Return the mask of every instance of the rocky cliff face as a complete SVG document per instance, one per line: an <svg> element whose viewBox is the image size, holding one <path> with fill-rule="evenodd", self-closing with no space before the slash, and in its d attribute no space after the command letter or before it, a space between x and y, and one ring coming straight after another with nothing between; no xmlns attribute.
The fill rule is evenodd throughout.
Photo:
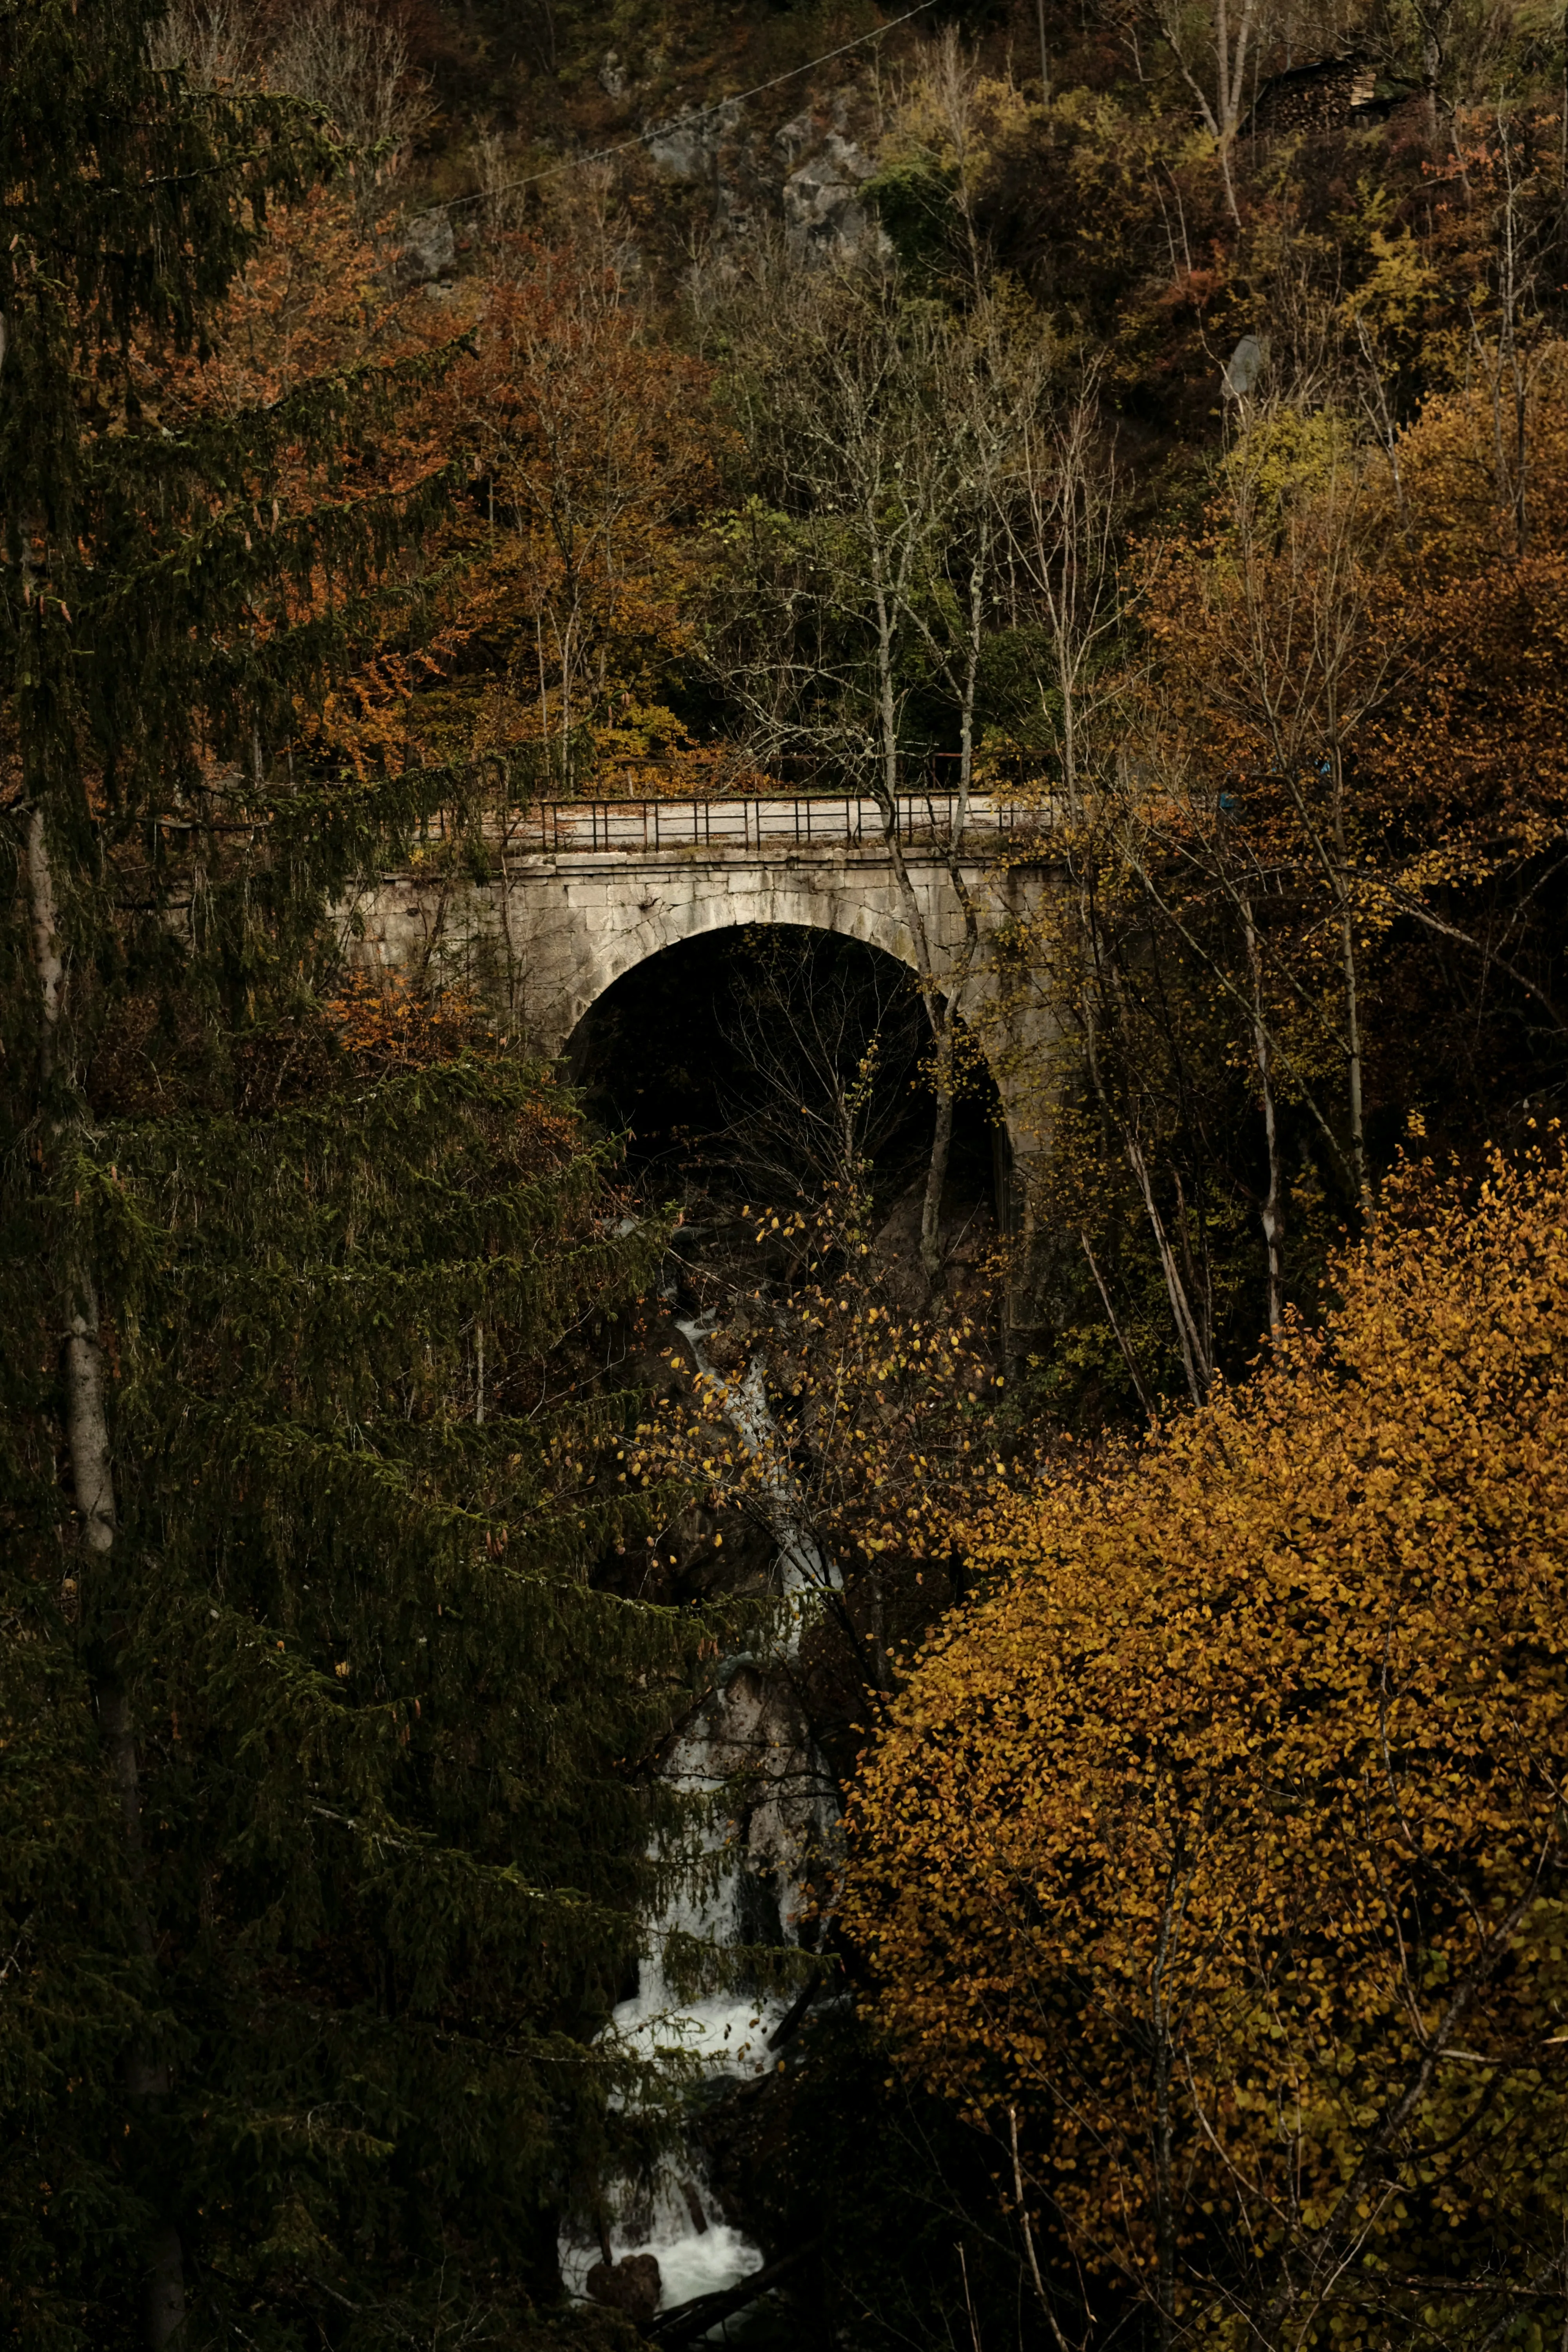
<svg viewBox="0 0 1568 2352"><path fill-rule="evenodd" d="M875 147L881 127L873 103L853 86L808 101L776 130L743 101L731 99L640 121L642 142L654 169L679 182L706 185L711 194L711 226L720 243L742 243L771 226L801 258L845 258L882 236L862 190L876 170ZM611 50L600 64L599 80L607 93L635 107L637 91L618 54Z"/></svg>

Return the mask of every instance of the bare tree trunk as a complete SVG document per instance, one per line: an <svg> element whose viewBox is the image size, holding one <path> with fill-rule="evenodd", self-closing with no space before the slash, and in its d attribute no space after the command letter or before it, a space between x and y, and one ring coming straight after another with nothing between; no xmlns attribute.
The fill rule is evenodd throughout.
<svg viewBox="0 0 1568 2352"><path fill-rule="evenodd" d="M935 984L928 928L905 860L898 817L899 755L897 706L894 676L893 615L873 520L870 535L874 554L873 589L878 626L879 719L881 732L879 800L887 843L916 955L920 983L933 1042L933 1075L937 1094L937 1118L921 1213L921 1251L922 1269L934 1290L941 1276L941 1202L950 1158L952 1119L952 1006Z"/></svg>
<svg viewBox="0 0 1568 2352"><path fill-rule="evenodd" d="M90 1271L75 1246L68 1248L61 1274L62 1310L61 1364L65 1400L65 1436L82 1545L99 1581L105 1584L117 1528L97 1288ZM155 1964L155 1942L148 1904L137 1748L127 1694L111 1671L95 1677L98 1720L123 1824L132 1890L132 1931L136 1948L151 1969ZM44 813L34 807L27 820L26 852L31 923L40 1006L39 1063L46 1099L58 1073L64 968ZM173 2223L155 2220L148 2238L143 2332L153 2352L163 2352L184 2326L184 2308L182 2248ZM167 2066L139 2035L128 2053L126 2079L130 2095L144 2111L166 2100L171 2086ZM67 1130L47 1109L57 1143Z"/></svg>
<svg viewBox="0 0 1568 2352"><path fill-rule="evenodd" d="M1137 1182L1159 1259L1182 1355L1190 1397L1195 1406L1205 1402L1213 1377L1212 1349L1194 1315L1158 1203L1147 1160L1138 1138L1110 1101L1100 1066L1092 995L1086 995L1084 1019L1086 1057L1092 1084L1104 1118L1121 1137L1124 1156ZM1098 938L1085 892L1080 890L1080 923L1091 970L1097 979L1102 970Z"/></svg>
<svg viewBox="0 0 1568 2352"><path fill-rule="evenodd" d="M55 1074L64 972L58 935L57 913L42 809L33 808L27 818L26 846L34 950L40 992L40 1077L47 1089Z"/></svg>
<svg viewBox="0 0 1568 2352"><path fill-rule="evenodd" d="M1137 1181L1158 1255L1181 1349L1191 1400L1195 1406L1205 1402L1213 1379L1213 1361L1205 1330L1198 1323L1159 1208L1145 1155L1136 1137L1123 1127L1124 1153Z"/></svg>
<svg viewBox="0 0 1568 2352"><path fill-rule="evenodd" d="M1244 89L1253 0L1246 0L1232 53L1227 0L1215 0L1215 47L1220 101L1219 157L1227 205L1234 221L1240 226L1240 217L1232 169L1233 150Z"/></svg>
<svg viewBox="0 0 1568 2352"><path fill-rule="evenodd" d="M1180 0L1163 0L1158 11L1158 23L1196 100L1205 123L1215 142L1226 205L1237 226L1241 225L1233 172L1233 152L1240 120L1258 11L1258 0L1240 0L1237 23L1232 26L1229 0L1214 0L1210 27L1215 72L1212 92L1194 65L1190 48L1191 25Z"/></svg>
<svg viewBox="0 0 1568 2352"><path fill-rule="evenodd" d="M1440 129L1439 80L1443 58L1440 26L1447 10L1441 0L1438 5L1417 10L1420 37L1422 79L1428 135L1434 146L1437 143Z"/></svg>
<svg viewBox="0 0 1568 2352"><path fill-rule="evenodd" d="M1175 2326L1175 2279L1177 2247L1176 2192L1174 2172L1174 2127L1172 2095L1173 2057L1167 1975L1174 1933L1180 1916L1173 1857L1167 1883L1152 1989L1153 2064L1155 2101L1156 2255L1158 2267L1160 2341L1163 2352L1169 2352Z"/></svg>
<svg viewBox="0 0 1568 2352"><path fill-rule="evenodd" d="M1407 524L1408 511L1400 452L1400 429L1389 394L1377 349L1363 317L1358 312L1354 324L1363 362L1363 405L1373 423L1384 455L1388 462L1402 529Z"/></svg>
<svg viewBox="0 0 1568 2352"><path fill-rule="evenodd" d="M1012 561L1021 571L1042 614L1060 698L1058 741L1068 817L1075 824L1083 816L1082 781L1086 722L1084 681L1095 654L1116 625L1120 608L1113 541L1116 503L1114 473L1109 459L1097 461L1092 445L1098 420L1091 390L1083 392L1065 418L1030 424L1023 436L1021 514L1005 518Z"/></svg>
<svg viewBox="0 0 1568 2352"><path fill-rule="evenodd" d="M506 971L508 1028L516 1030L522 994L522 964L514 934L510 905L510 874L508 861L512 835L510 772L503 761L498 770L500 777L500 804L498 845L500 873L498 904Z"/></svg>
<svg viewBox="0 0 1568 2352"><path fill-rule="evenodd" d="M1336 491L1321 583L1301 587L1307 560L1291 541L1294 577L1282 588L1267 583L1258 566L1259 525L1250 507L1238 507L1248 620L1247 684L1256 697L1253 708L1272 739L1276 774L1289 797L1305 842L1328 889L1338 925L1344 1020L1339 1041L1344 1057L1349 1170L1362 1216L1371 1216L1364 1129L1363 1023L1351 856L1345 817L1344 751L1356 726L1381 700L1394 677L1394 657L1377 659L1370 676L1356 677L1354 664L1367 642L1367 602L1358 580L1357 544L1352 527L1359 502L1359 483L1352 480L1348 495ZM1327 808L1315 811L1308 796L1314 778L1326 785ZM1298 633L1308 640L1298 651Z"/></svg>
<svg viewBox="0 0 1568 2352"><path fill-rule="evenodd" d="M1344 824L1342 757L1336 724L1331 749L1333 834L1341 928L1341 953L1345 1002L1345 1047L1350 1156L1361 1212L1368 1217L1371 1206L1364 1139L1363 1064L1358 965L1354 930L1354 911L1347 881L1348 848Z"/></svg>
<svg viewBox="0 0 1568 2352"><path fill-rule="evenodd" d="M1139 1401L1152 1423L1157 1419L1156 1409L1149 1393L1138 1359L1118 1319L1108 1285L1092 1249L1086 1228L1080 1228L1079 1240L1113 1334Z"/></svg>
<svg viewBox="0 0 1568 2352"><path fill-rule="evenodd" d="M922 1267L934 1290L942 1270L941 1212L950 1159L953 1123L953 1064L952 1024L949 1017L938 1044L933 1070L936 1097L936 1118L921 1211L921 1254Z"/></svg>
<svg viewBox="0 0 1568 2352"><path fill-rule="evenodd" d="M1261 953L1250 899L1244 893L1240 900L1252 994L1254 1050L1261 1087L1267 1155L1267 1189L1260 1214L1268 1257L1268 1293L1269 1329L1276 1339L1281 1331L1285 1310L1281 1243L1283 1234L1282 1193L1276 1099L1272 1076L1273 1051L1264 997Z"/></svg>
<svg viewBox="0 0 1568 2352"><path fill-rule="evenodd" d="M1008 2107L1013 2178L1016 2201L1031 2277L1037 2297L1058 2352L1069 2352L1069 2347L1046 2292L1038 2265L1032 2226L1028 2212L1019 2147L1019 2138L1016 2105Z"/></svg>
<svg viewBox="0 0 1568 2352"><path fill-rule="evenodd" d="M1501 316L1494 358L1473 321L1472 333L1484 373L1489 378L1493 422L1493 461L1498 510L1510 516L1515 560L1522 560L1527 551L1529 462L1528 407L1530 371L1521 332L1527 300L1534 293L1533 276L1521 259L1518 184L1510 128L1500 108L1495 124L1497 152L1506 172L1507 192L1503 213L1499 294Z"/></svg>
<svg viewBox="0 0 1568 2352"><path fill-rule="evenodd" d="M983 513L970 579L970 614L960 700L960 761L958 794L949 833L949 877L963 918L964 942L937 1045L935 1073L937 1114L922 1211L921 1247L922 1265L934 1289L942 1267L941 1213L952 1149L956 1075L954 1030L963 990L978 950L978 925L974 907L962 870L962 851L971 797L973 761L973 719L984 626L984 599L990 544L989 518Z"/></svg>
<svg viewBox="0 0 1568 2352"><path fill-rule="evenodd" d="M1370 1204L1365 1154L1363 1064L1358 974L1353 931L1353 917L1347 897L1342 898L1342 957L1346 1005L1346 1072L1350 1151L1359 1202L1364 1213Z"/></svg>
<svg viewBox="0 0 1568 2352"><path fill-rule="evenodd" d="M886 1641L885 1601L883 1578L873 1565L868 1577L870 1601L869 1611L870 1626L867 1644L869 1650L874 1687L880 1693L890 1696L894 1687L894 1679Z"/></svg>

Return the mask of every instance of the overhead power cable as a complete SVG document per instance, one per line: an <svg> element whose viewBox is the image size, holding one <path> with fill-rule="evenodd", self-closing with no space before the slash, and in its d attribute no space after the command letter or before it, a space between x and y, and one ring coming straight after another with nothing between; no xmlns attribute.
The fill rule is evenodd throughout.
<svg viewBox="0 0 1568 2352"><path fill-rule="evenodd" d="M530 175L444 201L430 210L450 210L466 204L487 202L499 195L535 185L572 170L611 159L641 147L673 129L684 128L732 106L738 106L779 87L892 30L936 5L936 0L918 0L918 4L896 17L808 61L749 89L729 95L707 106L671 118L615 145L567 159Z"/></svg>

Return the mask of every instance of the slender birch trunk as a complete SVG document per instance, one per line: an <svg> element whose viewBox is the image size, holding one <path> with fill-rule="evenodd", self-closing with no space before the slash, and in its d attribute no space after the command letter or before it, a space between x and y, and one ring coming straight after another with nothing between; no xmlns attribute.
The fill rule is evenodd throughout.
<svg viewBox="0 0 1568 2352"><path fill-rule="evenodd" d="M919 980L933 1044L933 1074L937 1096L936 1125L922 1206L920 1250L923 1272L934 1289L941 1274L940 1210L951 1151L952 1119L952 1019L953 1008L935 984L928 929L904 856L898 819L899 757L897 702L894 676L894 614L874 516L868 518L868 535L873 552L873 593L878 629L878 669L880 779L878 792L887 845L916 954Z"/></svg>
<svg viewBox="0 0 1568 2352"><path fill-rule="evenodd" d="M1201 1405L1206 1399L1213 1377L1212 1356L1205 1331L1194 1311L1159 1207L1151 1174L1142 1145L1129 1129L1122 1127L1124 1154L1137 1181L1158 1255L1178 1336L1191 1399L1194 1405Z"/></svg>
<svg viewBox="0 0 1568 2352"><path fill-rule="evenodd" d="M1332 725L1330 754L1332 832L1335 854L1335 880L1340 919L1342 968L1345 1000L1345 1040L1347 1108L1351 1160L1361 1213L1370 1220L1371 1198L1367 1173L1364 1130L1363 1064L1358 966L1354 931L1354 908L1348 882L1349 855L1345 827L1342 755L1337 723ZM1331 702L1331 720L1337 718Z"/></svg>
<svg viewBox="0 0 1568 2352"><path fill-rule="evenodd" d="M1243 892L1240 902L1251 989L1254 1052L1261 1089L1267 1155L1267 1190L1259 1215L1268 1257L1268 1303L1270 1332L1277 1339L1283 1326L1284 1312L1282 1183L1273 1067L1273 1046L1264 998L1262 957L1250 898Z"/></svg>
<svg viewBox="0 0 1568 2352"><path fill-rule="evenodd" d="M974 907L962 871L962 848L972 790L973 754L973 719L984 620L984 594L989 543L988 523L983 517L970 582L970 615L960 701L960 762L957 801L949 837L949 877L963 915L964 940L953 984L949 992L936 1057L937 1116L922 1208L921 1239L921 1263L929 1281L935 1286L942 1264L941 1224L942 1203L951 1159L956 1077L954 1029L962 991L973 968L978 946L978 925Z"/></svg>
<svg viewBox="0 0 1568 2352"><path fill-rule="evenodd" d="M1120 1136L1124 1158L1137 1183L1160 1263L1191 1399L1194 1406L1205 1402L1215 1375L1210 1315L1198 1319L1160 1209L1148 1161L1133 1127L1112 1104L1100 1061L1095 992L1107 973L1100 949L1100 933L1086 878L1080 876L1078 893L1081 944L1086 964L1086 983L1081 1002L1085 1051L1090 1080L1106 1122ZM1116 993L1116 976L1112 971L1108 985Z"/></svg>
<svg viewBox="0 0 1568 2352"><path fill-rule="evenodd" d="M1173 2087L1173 2054L1167 1977L1181 1912L1175 1879L1178 1862L1173 1856L1167 1883L1153 1976L1152 2024L1155 2106L1154 2158L1156 2188L1156 2251L1159 2300L1160 2345L1163 2352L1170 2352L1176 2323L1175 2285L1178 2246Z"/></svg>
<svg viewBox="0 0 1568 2352"><path fill-rule="evenodd" d="M1257 27L1258 0L1242 0L1233 28L1228 0L1215 0L1210 26L1215 67L1214 96L1191 60L1188 45L1191 26L1178 0L1166 0L1160 11L1161 28L1170 45L1180 70L1195 97L1203 121L1215 141L1226 203L1235 224L1242 226L1233 171L1235 144L1241 122L1247 73Z"/></svg>
<svg viewBox="0 0 1568 2352"><path fill-rule="evenodd" d="M1148 1390L1138 1358L1118 1318L1108 1284L1093 1251L1087 1227L1079 1229L1079 1240L1118 1347L1141 1405L1152 1423L1157 1419L1156 1409Z"/></svg>
<svg viewBox="0 0 1568 2352"><path fill-rule="evenodd" d="M72 1490L89 1571L100 1590L89 1597L101 1612L117 1530L98 1293L92 1273L74 1235L64 1255L60 1274L62 1381L65 1393L65 1432ZM111 1667L94 1676L98 1721L123 1825L132 1892L132 1931L135 1948L151 1970L155 1967L155 1940L148 1902L137 1746L128 1695ZM44 812L34 807L27 819L26 847L33 944L39 994L39 1067L46 1104L59 1071L65 971ZM183 2328L185 2314L182 2246L173 2222L155 2220L150 2231L144 2281L144 2334L152 2352L163 2352ZM167 2065L140 2036L127 2053L126 2083L130 2097L145 2113L167 2099L171 2085ZM46 1110L56 1146L67 1140L68 1125Z"/></svg>
<svg viewBox="0 0 1568 2352"><path fill-rule="evenodd" d="M1070 2352L1068 2342L1057 2319L1039 2270L1032 2224L1028 2211L1025 2180L1021 2162L1016 2106L1009 2105L1008 2112L1015 2199L1026 2250L1029 2272L1037 2300L1058 2352Z"/></svg>

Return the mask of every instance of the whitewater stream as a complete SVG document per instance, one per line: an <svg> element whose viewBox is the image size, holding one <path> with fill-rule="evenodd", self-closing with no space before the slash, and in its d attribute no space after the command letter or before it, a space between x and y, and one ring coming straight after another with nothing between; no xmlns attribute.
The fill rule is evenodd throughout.
<svg viewBox="0 0 1568 2352"><path fill-rule="evenodd" d="M648 2056L679 2049L698 2061L706 2083L753 2080L779 2063L773 2043L796 2003L793 1991L741 1997L732 1992L681 2003L666 1983L662 1952L671 1934L695 1936L718 1948L801 1942L802 1927L817 1916L808 1874L835 1847L840 1817L837 1793L784 1674L819 1596L840 1581L802 1520L786 1469L769 1481L771 1528L778 1548L773 1574L783 1622L770 1654L736 1654L721 1664L713 1690L674 1742L661 1770L682 1792L712 1797L742 1780L750 1794L743 1816L727 1817L717 1804L704 1832L701 1864L657 1916L647 1919L636 1994L617 2006L609 2031ZM763 2265L763 2252L723 2219L699 2148L688 2143L668 2152L650 2183L619 2182L609 2189L606 2240L564 2232L559 2250L568 2290L645 2315L735 2287ZM698 1368L721 1391L726 1416L753 1456L767 1453L773 1432L760 1356L733 1381L717 1371L704 1347L719 1318L711 1315L676 1323Z"/></svg>

